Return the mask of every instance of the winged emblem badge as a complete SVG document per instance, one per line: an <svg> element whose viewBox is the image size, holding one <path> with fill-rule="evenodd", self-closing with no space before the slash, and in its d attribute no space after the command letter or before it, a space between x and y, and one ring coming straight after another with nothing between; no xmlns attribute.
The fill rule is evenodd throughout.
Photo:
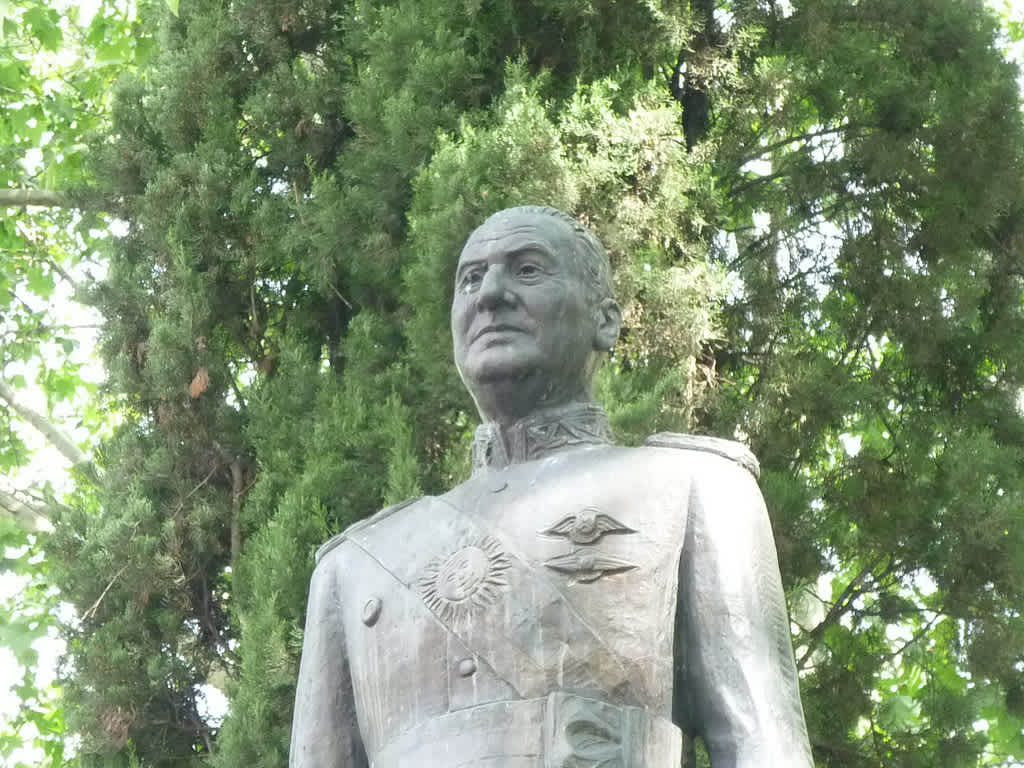
<svg viewBox="0 0 1024 768"><path fill-rule="evenodd" d="M634 529L593 507L587 507L579 512L567 514L552 526L538 533L544 536L566 538L578 547L567 553L552 558L543 563L546 567L574 577L579 582L587 583L595 581L604 576L624 572L638 567L633 563L619 557L602 552L594 547L605 535L637 533Z"/></svg>
<svg viewBox="0 0 1024 768"><path fill-rule="evenodd" d="M635 533L635 530L623 524L614 518L593 507L586 507L581 512L568 514L549 528L541 532L542 535L561 537L567 538L575 544L582 545L594 544L607 534L622 534Z"/></svg>
<svg viewBox="0 0 1024 768"><path fill-rule="evenodd" d="M552 558L543 563L547 567L572 576L579 582L587 583L595 581L604 576L627 571L637 567L635 564L621 558L595 551L578 550Z"/></svg>

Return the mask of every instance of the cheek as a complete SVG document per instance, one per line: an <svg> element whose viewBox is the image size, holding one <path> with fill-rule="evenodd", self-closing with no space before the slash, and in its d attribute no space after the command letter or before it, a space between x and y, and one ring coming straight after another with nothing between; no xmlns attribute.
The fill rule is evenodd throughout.
<svg viewBox="0 0 1024 768"><path fill-rule="evenodd" d="M457 295L453 302L450 313L451 321L451 328L454 336L457 338L460 331L466 328L471 320L471 313L468 312L464 301Z"/></svg>
<svg viewBox="0 0 1024 768"><path fill-rule="evenodd" d="M450 326L453 352L457 365L467 352L469 336L474 317L473 312L466 306L466 302L456 298L451 310Z"/></svg>
<svg viewBox="0 0 1024 768"><path fill-rule="evenodd" d="M560 323L572 313L573 308L568 301L569 296L563 286L557 283L552 283L544 286L531 295L524 297L524 303L532 316L543 322Z"/></svg>
<svg viewBox="0 0 1024 768"><path fill-rule="evenodd" d="M585 354L589 350L594 323L592 315L588 307L574 295L562 295L558 304L553 307L546 324L551 331L548 335L548 343L559 350L566 359L575 358L580 354Z"/></svg>
<svg viewBox="0 0 1024 768"><path fill-rule="evenodd" d="M545 316L562 328L571 327L578 327L583 321L586 315L586 308L571 291L560 289L551 292L546 298L547 311Z"/></svg>

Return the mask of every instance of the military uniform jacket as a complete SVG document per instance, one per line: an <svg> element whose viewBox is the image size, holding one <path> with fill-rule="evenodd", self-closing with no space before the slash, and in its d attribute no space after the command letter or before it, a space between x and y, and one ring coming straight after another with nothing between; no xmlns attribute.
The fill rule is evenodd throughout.
<svg viewBox="0 0 1024 768"><path fill-rule="evenodd" d="M486 766L493 768L593 765L678 767L697 734L705 740L714 768L812 767L801 707L776 556L766 512L755 481L756 461L737 443L659 434L639 448L579 444L505 466L480 466L471 479L443 496L408 501L353 527L321 548L311 585L290 756L291 768Z"/></svg>

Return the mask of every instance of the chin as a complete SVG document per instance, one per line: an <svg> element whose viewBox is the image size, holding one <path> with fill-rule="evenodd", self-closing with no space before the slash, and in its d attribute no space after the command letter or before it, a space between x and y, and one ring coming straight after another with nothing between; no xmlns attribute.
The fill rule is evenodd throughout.
<svg viewBox="0 0 1024 768"><path fill-rule="evenodd" d="M489 384L500 383L504 381L519 381L527 378L542 367L534 354L524 354L527 350L515 349L508 345L495 345L488 348L475 350L457 363L464 380Z"/></svg>
<svg viewBox="0 0 1024 768"><path fill-rule="evenodd" d="M464 372L464 379L476 385L491 386L518 385L530 378L532 374L536 372L536 368L513 364L492 363L494 364L478 365L469 371Z"/></svg>

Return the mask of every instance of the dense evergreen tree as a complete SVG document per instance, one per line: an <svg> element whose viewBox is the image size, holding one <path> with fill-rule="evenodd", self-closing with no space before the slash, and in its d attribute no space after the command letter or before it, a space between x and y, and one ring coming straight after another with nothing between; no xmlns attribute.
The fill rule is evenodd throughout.
<svg viewBox="0 0 1024 768"><path fill-rule="evenodd" d="M90 447L104 428L107 414L95 396L100 373L88 364L97 314L76 300L76 292L104 267L95 244L106 235L102 211L116 208L89 190L84 134L106 123L112 82L145 59L151 39L129 3L112 0L84 4L47 0L16 0L0 3L0 553L0 764L17 768L28 762L41 767L65 764L66 731L59 688L53 684L52 638L56 635L59 602L43 547L53 510L75 486L78 503L87 503L93 470Z"/></svg>
<svg viewBox="0 0 1024 768"><path fill-rule="evenodd" d="M307 584L317 543L387 503L447 487L465 474L473 414L450 363L447 315L455 257L469 230L493 210L527 201L556 204L591 224L610 249L627 327L599 386L624 443L658 429L698 430L749 440L759 455L798 632L795 638L815 756L821 766L974 766L1024 756L1024 566L1022 250L1021 127L1016 72L996 50L997 22L974 0L829 0L720 6L631 0L344 2L339 0L234 0L163 8L152 66L117 83L112 125L91 144L94 192L124 216L129 231L110 245L108 277L92 296L106 317L103 344L112 400L125 418L101 452L96 500L61 512L49 551L60 588L80 609L70 639L66 694L84 765L283 766ZM201 705L208 683L228 691L231 715L220 725Z"/></svg>

